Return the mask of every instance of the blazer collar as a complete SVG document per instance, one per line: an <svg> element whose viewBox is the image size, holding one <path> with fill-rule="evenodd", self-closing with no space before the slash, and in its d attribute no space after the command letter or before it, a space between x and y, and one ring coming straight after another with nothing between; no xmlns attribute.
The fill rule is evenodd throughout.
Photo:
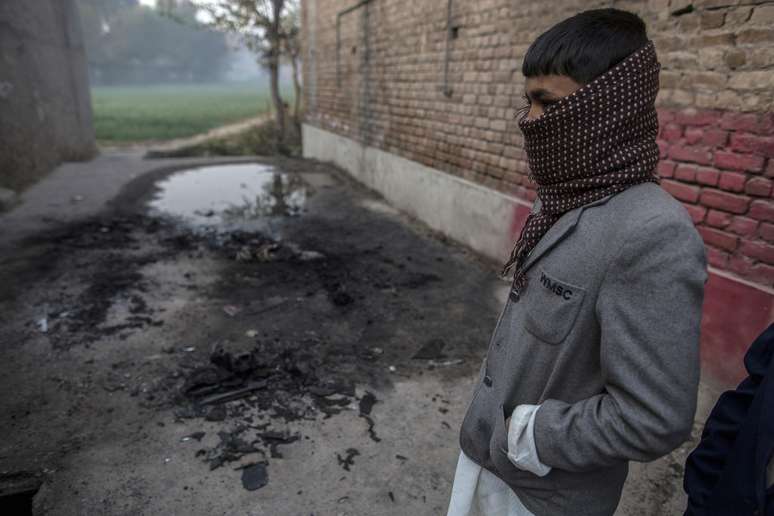
<svg viewBox="0 0 774 516"><path fill-rule="evenodd" d="M570 211L564 214L548 231L541 239L529 255L524 266L525 271L529 269L535 262L547 252L552 249L568 235L576 226L583 212L587 209L604 204L616 194L612 194L603 198ZM541 205L539 198L534 204L532 212L534 213L538 211Z"/></svg>

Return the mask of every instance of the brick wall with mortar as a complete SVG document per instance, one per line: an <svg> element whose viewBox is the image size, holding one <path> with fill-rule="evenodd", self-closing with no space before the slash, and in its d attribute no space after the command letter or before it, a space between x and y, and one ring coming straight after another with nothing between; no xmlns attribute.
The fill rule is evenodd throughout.
<svg viewBox="0 0 774 516"><path fill-rule="evenodd" d="M765 287L774 287L774 114L774 2L731 0L682 1L678 0L587 1L481 0L474 2L452 1L447 83L444 83L447 42L447 0L373 0L338 17L336 13L359 4L353 0L308 0L303 11L307 123L523 199L534 200L536 190L529 180L522 139L514 116L522 101L521 61L530 42L557 21L587 8L612 6L634 11L644 18L663 64L659 99L661 161L658 168L665 188L686 205L707 244L711 266Z"/></svg>

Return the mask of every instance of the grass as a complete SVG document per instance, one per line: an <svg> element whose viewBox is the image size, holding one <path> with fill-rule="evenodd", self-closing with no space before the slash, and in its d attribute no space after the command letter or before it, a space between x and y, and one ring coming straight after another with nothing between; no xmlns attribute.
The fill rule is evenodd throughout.
<svg viewBox="0 0 774 516"><path fill-rule="evenodd" d="M92 96L96 137L100 143L112 144L154 140L155 141L186 137L205 132L213 128L256 116L267 111L270 105L269 91L256 85L241 85L171 85L116 87L92 87ZM286 102L292 105L289 95L285 94Z"/></svg>

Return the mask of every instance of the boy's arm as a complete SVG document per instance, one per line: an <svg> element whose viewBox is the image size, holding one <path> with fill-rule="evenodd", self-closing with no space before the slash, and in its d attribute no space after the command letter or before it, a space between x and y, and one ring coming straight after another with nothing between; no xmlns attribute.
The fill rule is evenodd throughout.
<svg viewBox="0 0 774 516"><path fill-rule="evenodd" d="M704 286L707 277L705 251L702 241L689 221L665 219L659 215L643 223L622 246L607 271L596 302L596 311L601 331L600 360L606 384L604 392L576 403L546 399L537 412L534 429L539 460L548 466L570 471L585 471L630 460L649 461L670 452L690 436L695 411L699 371L699 334Z"/></svg>

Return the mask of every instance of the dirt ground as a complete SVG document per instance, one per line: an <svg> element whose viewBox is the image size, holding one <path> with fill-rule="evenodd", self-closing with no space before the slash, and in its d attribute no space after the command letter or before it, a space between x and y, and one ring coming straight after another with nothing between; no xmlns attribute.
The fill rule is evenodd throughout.
<svg viewBox="0 0 774 516"><path fill-rule="evenodd" d="M13 501L3 493L25 491L12 500L28 514L193 515L445 515L458 452L458 428L507 287L492 265L413 222L327 164L293 159L257 160L272 176L262 203L227 218L207 210L196 212L203 223L184 223L150 207L181 168L211 164L208 160L143 160L132 153L105 155L88 164L66 164L23 195L24 204L0 217L0 393L0 509ZM680 481L687 446L659 462L634 467L619 514L674 514L683 506Z"/></svg>

